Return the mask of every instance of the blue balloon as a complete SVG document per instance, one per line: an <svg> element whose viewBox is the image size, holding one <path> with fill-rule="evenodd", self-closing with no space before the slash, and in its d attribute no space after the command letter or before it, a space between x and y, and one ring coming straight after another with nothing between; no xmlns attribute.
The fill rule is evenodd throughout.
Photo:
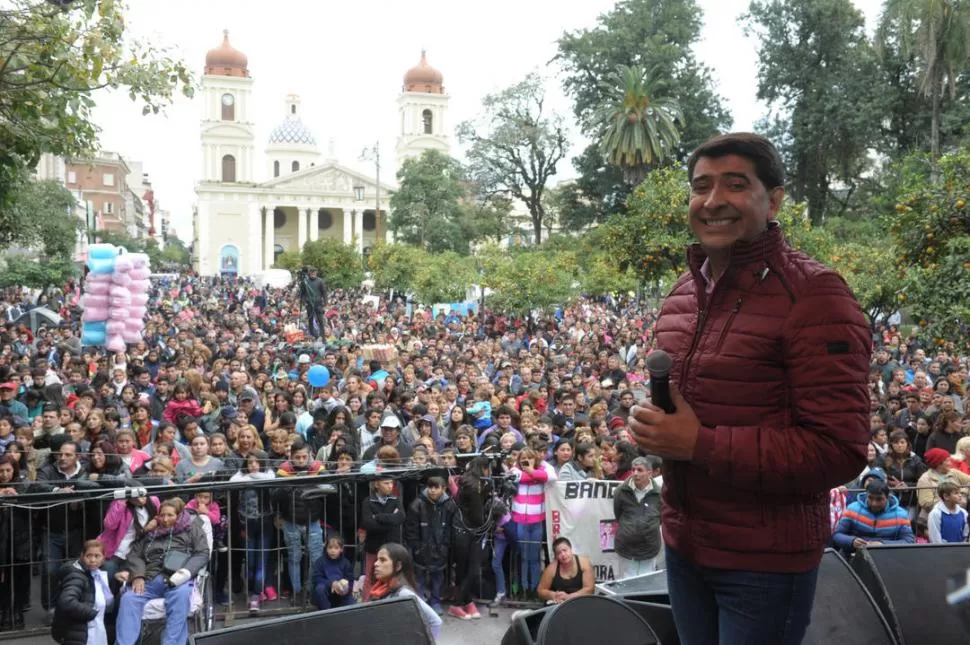
<svg viewBox="0 0 970 645"><path fill-rule="evenodd" d="M314 365L309 370L307 374L308 381L312 387L323 387L330 381L330 374L328 368L322 365Z"/></svg>

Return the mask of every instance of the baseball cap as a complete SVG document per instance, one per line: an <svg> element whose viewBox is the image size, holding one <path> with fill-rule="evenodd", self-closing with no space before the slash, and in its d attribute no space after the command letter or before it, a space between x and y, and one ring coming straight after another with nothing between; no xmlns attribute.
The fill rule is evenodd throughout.
<svg viewBox="0 0 970 645"><path fill-rule="evenodd" d="M256 397L250 392L244 392L239 395L238 400L241 401L254 401Z"/></svg>
<svg viewBox="0 0 970 645"><path fill-rule="evenodd" d="M3 382L5 383L0 383L0 390L15 390L17 389L14 383L10 382Z"/></svg>
<svg viewBox="0 0 970 645"><path fill-rule="evenodd" d="M304 353L299 356L298 361L299 364L309 364L311 361L310 357L308 354Z"/></svg>
<svg viewBox="0 0 970 645"><path fill-rule="evenodd" d="M387 416L386 416L381 420L380 425L381 428L394 428L401 429L401 423L399 419L396 415L392 414Z"/></svg>

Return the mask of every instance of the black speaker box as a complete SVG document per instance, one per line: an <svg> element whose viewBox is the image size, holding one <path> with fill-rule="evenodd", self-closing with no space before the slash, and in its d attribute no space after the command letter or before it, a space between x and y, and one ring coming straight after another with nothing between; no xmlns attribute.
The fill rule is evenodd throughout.
<svg viewBox="0 0 970 645"><path fill-rule="evenodd" d="M410 645L434 645L433 637L422 616L415 598L398 598L342 608L301 614L263 621L197 634L190 638L192 645L304 645L337 639L341 645L370 645L374 643L398 643Z"/></svg>
<svg viewBox="0 0 970 645"><path fill-rule="evenodd" d="M962 621L960 611L944 602L951 576L964 574L970 567L970 543L932 545L887 545L857 551L852 558L852 567L867 588L889 623L900 644L915 645L928 642L936 645L967 644L970 640L970 635Z"/></svg>
<svg viewBox="0 0 970 645"><path fill-rule="evenodd" d="M830 645L835 642L856 645L899 645L890 628L889 624L880 611L869 592L849 565L835 550L827 549L821 561L811 622L802 645Z"/></svg>
<svg viewBox="0 0 970 645"><path fill-rule="evenodd" d="M502 645L583 645L607 641L613 645L660 645L661 642L647 621L629 604L620 599L608 596L582 596L558 605L554 605L516 618L503 637Z"/></svg>

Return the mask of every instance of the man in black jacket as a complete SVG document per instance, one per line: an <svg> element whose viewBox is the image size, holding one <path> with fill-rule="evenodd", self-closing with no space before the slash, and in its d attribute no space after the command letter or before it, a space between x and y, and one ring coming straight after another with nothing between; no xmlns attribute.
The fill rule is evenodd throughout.
<svg viewBox="0 0 970 645"><path fill-rule="evenodd" d="M324 309L327 298L326 284L323 279L319 277L317 268L310 266L305 283L306 290L301 289L301 297L307 313L308 325L308 334L313 337L323 336L323 327Z"/></svg>
<svg viewBox="0 0 970 645"><path fill-rule="evenodd" d="M614 496L614 515L618 523L614 546L616 552L620 558L620 577L625 578L644 574L655 571L657 558L661 547L660 524L661 501L659 488L652 478L652 473L648 460L643 457L638 457L632 461L632 475L615 489Z"/></svg>

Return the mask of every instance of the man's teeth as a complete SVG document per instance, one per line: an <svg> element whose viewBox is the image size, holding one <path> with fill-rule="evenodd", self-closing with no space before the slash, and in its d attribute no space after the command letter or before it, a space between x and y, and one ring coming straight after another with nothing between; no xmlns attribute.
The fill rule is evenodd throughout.
<svg viewBox="0 0 970 645"><path fill-rule="evenodd" d="M708 220L704 223L709 226L725 226L730 224L735 220L731 219L717 219L713 220Z"/></svg>

